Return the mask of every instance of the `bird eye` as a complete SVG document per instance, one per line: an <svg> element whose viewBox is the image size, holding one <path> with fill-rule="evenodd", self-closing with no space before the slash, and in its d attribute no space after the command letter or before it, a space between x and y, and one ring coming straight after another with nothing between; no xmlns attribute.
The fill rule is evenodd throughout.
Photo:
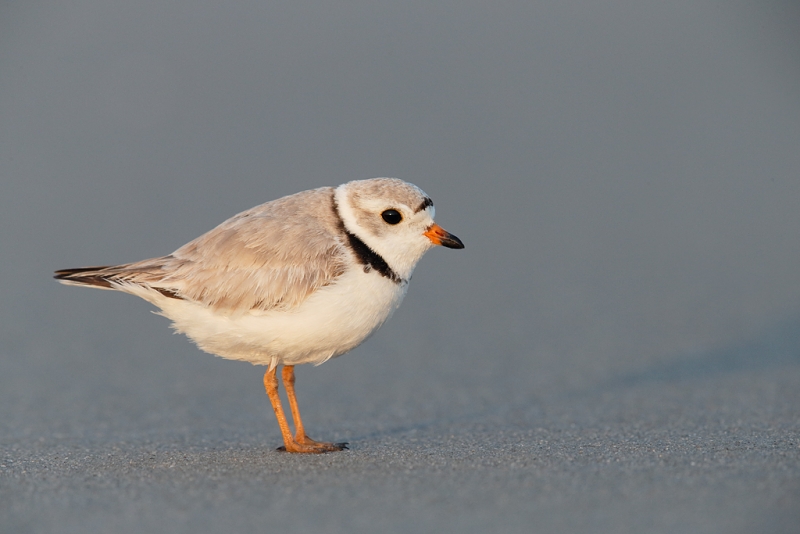
<svg viewBox="0 0 800 534"><path fill-rule="evenodd" d="M402 216L397 210L391 209L383 211L381 215L384 221L389 224L394 225L398 224L402 220Z"/></svg>

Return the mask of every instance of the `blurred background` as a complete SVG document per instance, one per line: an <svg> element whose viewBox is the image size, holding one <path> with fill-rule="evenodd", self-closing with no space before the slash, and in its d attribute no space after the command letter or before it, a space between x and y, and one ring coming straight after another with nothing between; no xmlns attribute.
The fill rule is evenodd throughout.
<svg viewBox="0 0 800 534"><path fill-rule="evenodd" d="M170 332L166 319L147 313L153 307L128 295L63 287L51 279L53 269L127 262L166 254L241 210L300 190L378 176L396 176L421 186L436 202L438 223L464 240L465 251L433 250L420 262L404 305L380 332L353 352L318 368L298 368L298 393L307 425L318 437L358 440L377 430L557 403L566 395L670 383L683 378L732 376L743 370L766 372L782 383L757 394L782 414L794 411L800 346L800 42L800 9L795 2L714 1L645 3L629 1L341 2L34 0L0 5L0 430L5 439L139 439L144 435L214 439L215 431L279 444L279 435L261 385L261 369L213 358Z"/></svg>

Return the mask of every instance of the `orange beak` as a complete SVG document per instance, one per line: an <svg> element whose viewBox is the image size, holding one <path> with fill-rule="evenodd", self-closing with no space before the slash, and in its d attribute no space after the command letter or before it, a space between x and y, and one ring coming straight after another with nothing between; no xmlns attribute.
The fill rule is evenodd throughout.
<svg viewBox="0 0 800 534"><path fill-rule="evenodd" d="M429 238L433 244L455 249L463 249L464 245L460 239L454 235L449 233L437 224L434 223L423 235Z"/></svg>

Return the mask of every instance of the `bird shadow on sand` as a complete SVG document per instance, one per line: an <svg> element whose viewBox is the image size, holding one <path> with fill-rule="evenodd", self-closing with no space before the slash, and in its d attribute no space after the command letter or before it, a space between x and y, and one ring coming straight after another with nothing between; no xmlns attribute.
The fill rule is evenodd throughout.
<svg viewBox="0 0 800 534"><path fill-rule="evenodd" d="M594 391L637 387L649 384L662 384L696 380L708 380L724 375L743 372L760 372L780 367L800 365L800 316L786 319L763 330L755 336L741 340L737 343L706 351L699 351L680 355L667 362L661 362L640 370L619 374L600 383L589 390Z"/></svg>
<svg viewBox="0 0 800 534"><path fill-rule="evenodd" d="M416 433L427 435L461 428L468 429L476 425L503 426L507 424L527 426L537 421L542 422L552 406L591 404L596 407L635 390L676 386L705 387L708 383L738 374L758 374L774 372L780 369L795 369L800 367L800 314L769 325L755 335L721 347L675 355L667 361L656 362L628 372L621 372L581 386L569 387L553 394L540 394L533 392L517 396L514 402L502 404L495 402L477 409L455 415L415 421L383 428L351 437L353 443L376 440L382 437L398 437ZM569 407L557 410L569 412Z"/></svg>

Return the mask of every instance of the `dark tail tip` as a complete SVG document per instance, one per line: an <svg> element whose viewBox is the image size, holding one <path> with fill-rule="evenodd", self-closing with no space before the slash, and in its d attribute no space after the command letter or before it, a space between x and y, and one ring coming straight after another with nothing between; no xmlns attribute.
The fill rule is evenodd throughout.
<svg viewBox="0 0 800 534"><path fill-rule="evenodd" d="M101 276L100 271L108 268L108 266L101 266L97 267L88 267L56 270L53 277L58 280L64 280L77 283L108 288L112 288L110 282Z"/></svg>

